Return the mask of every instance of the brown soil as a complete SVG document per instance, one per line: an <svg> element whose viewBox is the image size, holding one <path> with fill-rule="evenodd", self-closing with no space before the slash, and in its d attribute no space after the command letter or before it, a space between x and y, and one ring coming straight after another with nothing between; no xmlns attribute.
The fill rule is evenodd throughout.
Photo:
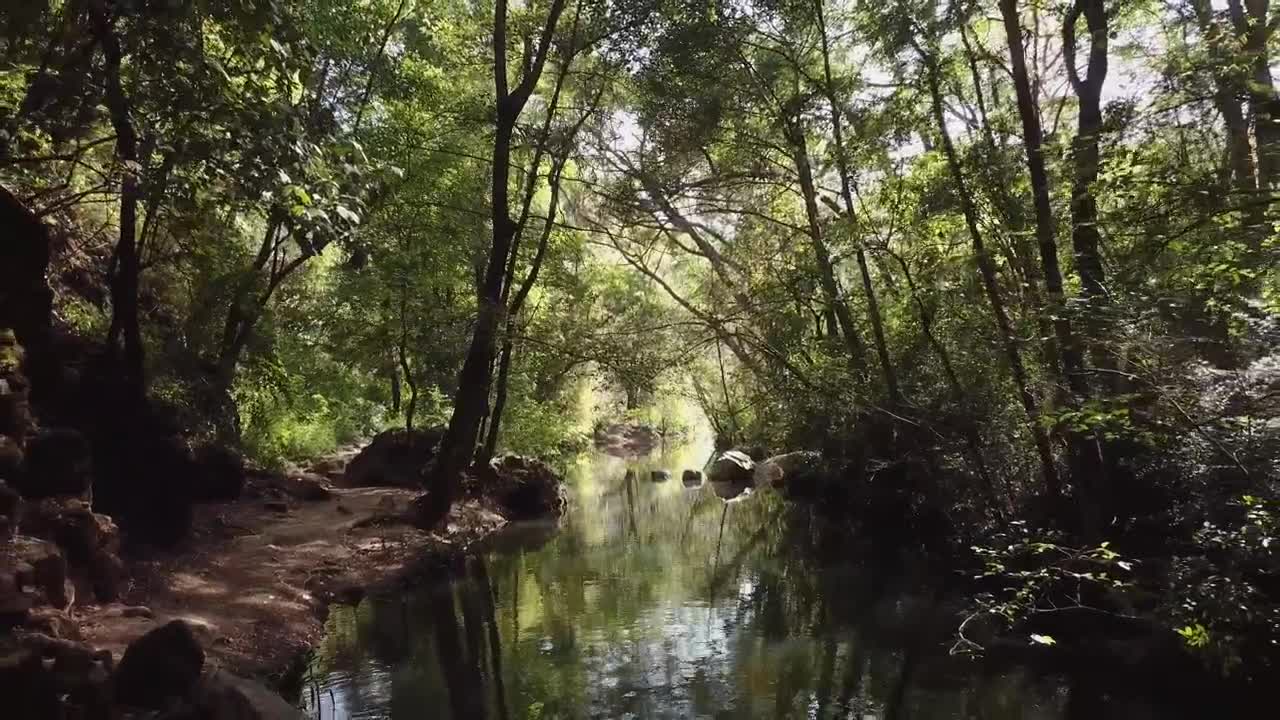
<svg viewBox="0 0 1280 720"><path fill-rule="evenodd" d="M85 643L110 650L118 658L128 643L150 629L173 619L184 619L196 627L210 663L244 676L277 677L318 641L329 602L355 602L366 590L393 583L424 567L445 567L442 561L506 524L502 516L477 500L456 502L444 531L425 533L411 526L403 517L415 492L391 488L334 489L330 500L308 502L280 496L268 482L251 479L243 500L197 508L192 538L176 550L129 561L131 583L123 605L77 605L72 613ZM144 605L150 612L130 607Z"/></svg>

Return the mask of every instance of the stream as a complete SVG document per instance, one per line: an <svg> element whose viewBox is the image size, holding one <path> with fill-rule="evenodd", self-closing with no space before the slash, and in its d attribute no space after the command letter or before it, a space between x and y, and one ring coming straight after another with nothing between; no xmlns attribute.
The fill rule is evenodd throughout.
<svg viewBox="0 0 1280 720"><path fill-rule="evenodd" d="M469 561L463 577L396 597L369 598L356 607L333 607L325 639L315 654L303 699L307 716L327 720L449 718L854 718L858 720L977 718L1030 720L1081 717L1067 682L1015 669L990 670L949 653L959 606L944 604L931 579L940 574L905 558L870 566L841 559L840 547L823 549L812 511L789 508L772 492L760 492L726 504L707 486L685 487L680 471L703 466L710 450L706 443L695 442L647 457L627 460L595 451L570 471L571 509L556 529L541 524L512 528ZM1125 717L1150 717L1141 707L1128 714L1123 705L1107 707ZM653 470L670 470L670 480L653 480Z"/></svg>

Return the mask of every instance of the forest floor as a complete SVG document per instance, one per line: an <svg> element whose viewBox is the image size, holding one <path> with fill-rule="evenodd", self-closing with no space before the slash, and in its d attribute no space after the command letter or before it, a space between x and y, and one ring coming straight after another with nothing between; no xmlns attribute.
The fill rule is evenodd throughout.
<svg viewBox="0 0 1280 720"><path fill-rule="evenodd" d="M75 606L73 618L85 643L111 651L118 658L129 643L151 629L176 618L194 626L211 663L241 675L280 679L320 638L330 602L355 602L367 592L399 582L425 566L444 567L447 559L502 527L507 521L485 503L467 499L456 503L443 530L426 534L404 519L415 491L397 488L331 488L329 498L309 501L280 496L268 481L251 477L241 500L197 507L191 537L179 547L126 561L132 582L121 603Z"/></svg>

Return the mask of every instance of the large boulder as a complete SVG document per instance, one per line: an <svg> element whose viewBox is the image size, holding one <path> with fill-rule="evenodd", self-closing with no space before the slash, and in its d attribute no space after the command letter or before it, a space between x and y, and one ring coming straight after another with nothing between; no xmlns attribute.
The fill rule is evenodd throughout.
<svg viewBox="0 0 1280 720"><path fill-rule="evenodd" d="M823 458L821 453L813 451L796 451L771 457L757 465L755 472L758 485L767 485L775 489L806 491L814 487L822 470Z"/></svg>
<svg viewBox="0 0 1280 720"><path fill-rule="evenodd" d="M345 468L342 484L347 487L366 487L389 486L419 489L422 485L422 473L427 464L434 459L438 445L444 434L443 428L411 430L395 429L378 434Z"/></svg>
<svg viewBox="0 0 1280 720"><path fill-rule="evenodd" d="M23 718L56 718L61 716L61 703L49 669L35 650L0 639L0 692L6 717Z"/></svg>
<svg viewBox="0 0 1280 720"><path fill-rule="evenodd" d="M196 448L193 452L193 459L195 472L192 478L192 501L197 502L209 502L230 501L239 498L244 488L246 472L244 460L241 454L223 444L210 443Z"/></svg>
<svg viewBox="0 0 1280 720"><path fill-rule="evenodd" d="M84 496L90 492L92 485L92 469L90 445L81 433L72 429L58 428L41 431L27 442L24 468L18 486L19 491L27 498L42 498L67 495Z"/></svg>
<svg viewBox="0 0 1280 720"><path fill-rule="evenodd" d="M733 485L749 485L753 483L755 464L751 457L741 451L729 450L720 454L708 467L706 475L708 480L713 483L725 483Z"/></svg>
<svg viewBox="0 0 1280 720"><path fill-rule="evenodd" d="M159 708L175 698L190 698L201 678L205 655L189 624L180 620L174 620L141 636L127 647L114 676L115 699L122 704L146 708Z"/></svg>
<svg viewBox="0 0 1280 720"><path fill-rule="evenodd" d="M494 499L501 507L508 518L513 520L542 518L559 516L563 512L566 502L562 487L562 480L548 464L540 460L518 455L506 455L494 459L476 474L480 490Z"/></svg>
<svg viewBox="0 0 1280 720"><path fill-rule="evenodd" d="M236 676L221 670L215 670L201 678L194 700L196 716L203 720L302 720L303 714L279 695L258 683Z"/></svg>
<svg viewBox="0 0 1280 720"><path fill-rule="evenodd" d="M286 494L295 499L310 502L330 500L333 494L324 478L319 475L312 473L303 472L287 476L282 479L279 486Z"/></svg>
<svg viewBox="0 0 1280 720"><path fill-rule="evenodd" d="M114 517L121 525L129 542L169 547L186 537L191 527L193 514L191 478L199 474L192 452L180 435L170 433L143 419L144 426L134 433L113 427L101 429L94 437L95 480L94 495L95 506Z"/></svg>
<svg viewBox="0 0 1280 720"><path fill-rule="evenodd" d="M110 653L96 650L80 643L26 631L19 631L0 638L0 691L5 717L38 719L45 718L110 718L108 683L110 668Z"/></svg>

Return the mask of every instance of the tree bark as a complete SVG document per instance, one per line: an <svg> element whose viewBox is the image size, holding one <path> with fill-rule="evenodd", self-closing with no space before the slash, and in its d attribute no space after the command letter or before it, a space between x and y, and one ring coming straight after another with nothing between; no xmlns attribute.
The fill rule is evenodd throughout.
<svg viewBox="0 0 1280 720"><path fill-rule="evenodd" d="M1058 342L1062 366L1058 369L1072 394L1071 405L1077 409L1090 395L1082 354L1068 317L1058 253L1038 107L1031 85L1022 40L1022 30L1017 0L1000 0L1000 8L1010 54L1010 68L1014 83L1034 201L1037 240L1054 332ZM1067 437L1071 458L1072 474L1087 535L1095 535L1099 530L1102 511L1098 504L1096 489L1105 486L1105 464L1100 443L1087 432L1067 431Z"/></svg>
<svg viewBox="0 0 1280 720"><path fill-rule="evenodd" d="M507 74L507 0L495 2L493 43L496 110L492 163L491 216L493 237L481 287L476 325L460 374L451 417L430 482L432 491L421 508L419 522L425 526L434 526L446 515L457 491L461 474L473 460L482 420L487 413L496 335L503 316L503 279L517 227L510 215L509 194L511 147L516 123L542 73L556 28L566 0L553 0L540 38L536 56L516 88L509 89Z"/></svg>
<svg viewBox="0 0 1280 720"><path fill-rule="evenodd" d="M817 194L803 129L796 118L784 118L786 137L792 149L792 159L797 172L808 223L808 235L819 273L818 277L828 304L836 316L852 368L860 373L866 371L866 350L839 285L829 250L824 240L817 204Z"/></svg>
<svg viewBox="0 0 1280 720"><path fill-rule="evenodd" d="M1072 216L1072 240L1076 270L1080 278L1085 326L1090 337L1081 343L1089 348L1093 364L1098 368L1111 369L1116 365L1099 340L1106 337L1108 294L1105 287L1105 274L1100 251L1101 242L1097 206L1093 185L1098 179L1101 159L1100 136L1102 129L1101 95L1108 68L1108 20L1103 0L1077 0L1068 12L1063 25L1064 57L1069 79L1079 103L1078 130L1073 142L1074 172L1070 208ZM1083 14L1089 32L1087 73L1082 77L1076 65L1076 25ZM1115 375L1105 374L1096 385L1105 395L1112 392Z"/></svg>
<svg viewBox="0 0 1280 720"><path fill-rule="evenodd" d="M1280 99L1276 93L1271 72L1269 56L1269 42L1272 31L1268 0L1228 0L1228 8L1238 35L1243 39L1243 49L1249 68L1249 76L1246 83L1253 120L1258 159L1257 170L1260 187L1269 189L1280 182Z"/></svg>
<svg viewBox="0 0 1280 720"><path fill-rule="evenodd" d="M121 194L119 212L119 235L115 251L115 267L110 282L112 305L111 329L108 334L108 351L113 359L119 360L119 340L123 337L123 353L121 375L126 393L135 401L141 402L146 395L145 356L140 329L138 296L141 270L137 244L137 213L142 194L138 174L139 163L137 134L130 115L129 101L122 84L121 76L122 52L105 0L93 0L89 6L95 34L103 52L106 77L106 102L116 138L116 155L122 166Z"/></svg>
<svg viewBox="0 0 1280 720"><path fill-rule="evenodd" d="M1231 68L1231 34L1216 21L1210 0L1192 0L1191 4L1201 34L1208 45L1213 68L1214 91L1214 105L1223 119L1226 136L1228 161L1224 169L1225 185L1241 194L1235 202L1250 202L1257 188L1256 168L1254 164L1248 121L1242 110L1241 100L1248 93Z"/></svg>

